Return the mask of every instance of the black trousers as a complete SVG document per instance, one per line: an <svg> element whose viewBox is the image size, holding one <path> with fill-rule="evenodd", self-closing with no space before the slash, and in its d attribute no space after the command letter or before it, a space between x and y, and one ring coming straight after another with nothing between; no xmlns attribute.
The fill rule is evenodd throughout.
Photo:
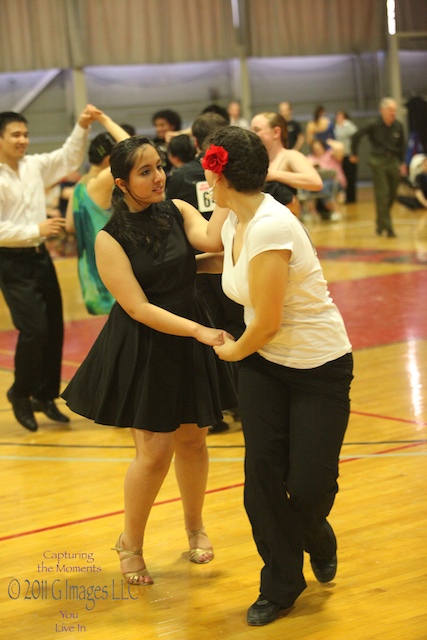
<svg viewBox="0 0 427 640"><path fill-rule="evenodd" d="M43 401L53 399L59 396L60 387L63 338L64 333L61 295L55 269L49 254L45 247L41 246L39 252L29 249L10 249L0 248L0 286L15 326L19 332L15 355L15 380L11 390L18 397L34 397Z"/></svg>
<svg viewBox="0 0 427 640"><path fill-rule="evenodd" d="M346 204L355 203L357 194L356 193L357 169L358 165L349 161L349 156L345 156L342 163L343 171L347 181L346 194Z"/></svg>
<svg viewBox="0 0 427 640"><path fill-rule="evenodd" d="M241 363L239 369L239 404L246 447L244 500L256 544L264 565L261 572L260 591L268 600L286 607L291 605L306 586L303 574L303 551L319 559L331 559L336 551L335 535L326 519L333 505L337 489L339 455L348 421L350 405L349 390L352 378L353 360L351 353L314 369L294 369L271 363L255 353Z"/></svg>
<svg viewBox="0 0 427 640"><path fill-rule="evenodd" d="M378 233L384 230L389 232L393 231L391 215L391 210L393 203L396 198L400 177L399 169L400 165L398 158L393 156L392 157L377 155L371 155L370 160L370 164L372 172L376 210L376 225Z"/></svg>

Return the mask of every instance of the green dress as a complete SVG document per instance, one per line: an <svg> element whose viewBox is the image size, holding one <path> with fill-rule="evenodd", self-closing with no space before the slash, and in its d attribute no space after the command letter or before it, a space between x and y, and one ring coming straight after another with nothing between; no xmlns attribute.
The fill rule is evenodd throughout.
<svg viewBox="0 0 427 640"><path fill-rule="evenodd" d="M110 218L111 210L99 207L88 195L86 183L79 182L74 189L73 200L73 213L78 252L78 272L84 303L89 313L95 315L108 314L114 302L114 299L104 285L98 273L96 265L94 246L96 234L103 228Z"/></svg>

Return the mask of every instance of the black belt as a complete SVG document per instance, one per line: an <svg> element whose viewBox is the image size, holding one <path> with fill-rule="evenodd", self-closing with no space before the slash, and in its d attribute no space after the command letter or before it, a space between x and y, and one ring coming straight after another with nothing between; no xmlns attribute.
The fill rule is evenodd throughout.
<svg viewBox="0 0 427 640"><path fill-rule="evenodd" d="M31 254L38 254L46 252L46 248L44 244L39 244L41 245L30 247L0 247L0 254L10 255Z"/></svg>

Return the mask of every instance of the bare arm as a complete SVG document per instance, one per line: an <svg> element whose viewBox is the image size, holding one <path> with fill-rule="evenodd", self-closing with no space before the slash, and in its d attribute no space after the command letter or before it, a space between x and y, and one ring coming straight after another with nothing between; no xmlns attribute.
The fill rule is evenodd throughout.
<svg viewBox="0 0 427 640"><path fill-rule="evenodd" d="M117 143L130 137L130 135L118 124L109 116L102 111L98 111L94 116L94 119L99 122L114 139L115 139Z"/></svg>
<svg viewBox="0 0 427 640"><path fill-rule="evenodd" d="M68 200L66 211L65 222L65 229L67 233L73 233L75 232L75 228L73 210L73 194L71 194Z"/></svg>
<svg viewBox="0 0 427 640"><path fill-rule="evenodd" d="M318 191L322 189L323 185L322 181L318 173L306 157L301 152L294 150L288 150L286 154L286 162L283 170L269 170L267 177L267 181L275 180L295 188L301 188L313 191Z"/></svg>
<svg viewBox="0 0 427 640"><path fill-rule="evenodd" d="M95 241L95 249L98 272L104 284L118 303L131 318L156 330L167 334L185 337L191 337L205 344L212 346L222 344L224 339L223 331L204 326L190 320L174 314L162 308L150 303L135 277L130 261L119 243L105 231L99 231Z"/></svg>
<svg viewBox="0 0 427 640"><path fill-rule="evenodd" d="M111 204L111 197L114 184L114 180L109 165L87 183L87 191L92 200L100 207L104 209L110 208ZM108 132L118 142L130 138L129 134L109 116L102 111L94 117Z"/></svg>
<svg viewBox="0 0 427 640"><path fill-rule="evenodd" d="M251 260L249 266L249 286L250 296L255 314L254 318L242 335L235 343L226 337L223 345L214 348L219 358L228 361L239 361L257 351L270 341L280 329L282 318L284 300L288 277L288 265L291 254L289 250L275 250L261 253Z"/></svg>
<svg viewBox="0 0 427 640"><path fill-rule="evenodd" d="M173 199L174 204L178 207L183 217L185 231L190 244L195 248L204 252L218 252L223 250L221 238L221 229L229 210L216 207L208 223L198 210L188 203L181 200Z"/></svg>
<svg viewBox="0 0 427 640"><path fill-rule="evenodd" d="M314 122L311 121L307 123L306 130L306 134L305 139L306 137L306 143L310 146L313 141L314 138L315 126Z"/></svg>
<svg viewBox="0 0 427 640"><path fill-rule="evenodd" d="M165 140L166 144L168 144L172 138L181 135L185 134L186 135L191 136L192 132L191 127L187 127L187 128L177 131L167 131L165 135Z"/></svg>

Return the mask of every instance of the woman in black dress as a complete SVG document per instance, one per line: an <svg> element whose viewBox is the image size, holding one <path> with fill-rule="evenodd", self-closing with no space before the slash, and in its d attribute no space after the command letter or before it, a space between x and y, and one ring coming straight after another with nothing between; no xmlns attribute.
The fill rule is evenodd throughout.
<svg viewBox="0 0 427 640"><path fill-rule="evenodd" d="M121 142L114 147L110 160L115 183L112 218L97 236L95 246L98 269L103 282L116 300L106 324L87 357L62 395L72 410L101 424L131 428L137 455L129 467L125 480L125 527L115 547L120 556L122 572L129 583L139 585L153 584L142 557L142 544L148 516L174 456L176 473L183 504L185 525L190 544L190 559L198 564L213 560L213 548L203 527L202 512L208 472L208 456L205 439L208 427L222 418L222 408L235 406L236 400L229 372L211 348L224 342L224 332L212 327L206 310L197 298L195 291L196 262L194 249L204 252L219 252L218 235L227 212L217 209L209 223L191 205L179 200L164 201L165 174L158 151L149 139L139 136Z"/></svg>

